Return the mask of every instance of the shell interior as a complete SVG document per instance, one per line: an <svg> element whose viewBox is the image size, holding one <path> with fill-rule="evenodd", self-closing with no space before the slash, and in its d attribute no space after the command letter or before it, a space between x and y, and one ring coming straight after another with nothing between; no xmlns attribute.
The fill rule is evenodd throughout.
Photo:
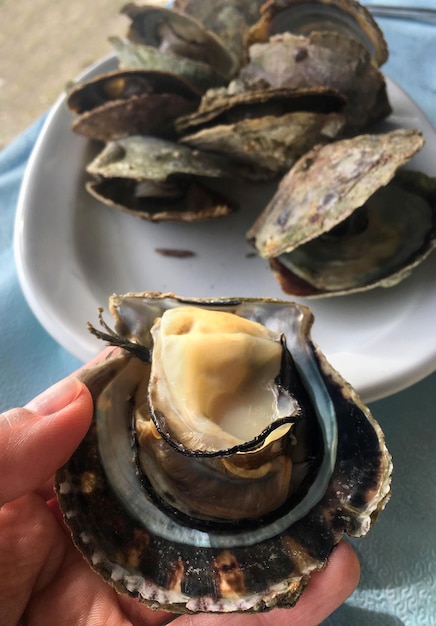
<svg viewBox="0 0 436 626"><path fill-rule="evenodd" d="M379 66L386 62L388 55L387 45L379 27L368 10L355 0L269 0L263 7L263 19L267 24L267 32L269 37L277 33L290 32L305 35L318 31L328 31L354 38L365 46ZM260 31L259 25L253 27L254 31Z"/></svg>
<svg viewBox="0 0 436 626"><path fill-rule="evenodd" d="M132 20L127 37L134 42L153 46L164 52L194 60L204 62L209 65L219 74L229 79L236 72L236 61L216 35L212 32L207 30L202 24L192 17L177 12L171 9L153 6L140 6L130 3L123 8L122 12Z"/></svg>

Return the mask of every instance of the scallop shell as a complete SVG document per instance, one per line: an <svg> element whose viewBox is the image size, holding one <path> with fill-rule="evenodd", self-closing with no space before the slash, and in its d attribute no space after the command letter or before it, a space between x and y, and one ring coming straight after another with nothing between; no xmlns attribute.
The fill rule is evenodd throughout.
<svg viewBox="0 0 436 626"><path fill-rule="evenodd" d="M245 119L230 124L219 124L182 137L180 141L190 147L220 155L238 163L240 175L245 178L255 180L266 180L274 178L284 173L308 150L314 145L331 141L341 132L345 123L344 116L339 113L326 113L302 110L277 116L265 115L259 118Z"/></svg>
<svg viewBox="0 0 436 626"><path fill-rule="evenodd" d="M365 135L315 148L298 161L281 183L278 191L247 235L262 256L271 259L272 267L285 292L293 295L306 296L336 295L369 289L378 286L391 286L406 277L414 267L424 259L436 245L436 180L419 173L400 170L424 144L420 131L401 129L380 135Z"/></svg>
<svg viewBox="0 0 436 626"><path fill-rule="evenodd" d="M153 221L195 221L228 215L235 206L222 195L209 188L207 184L210 179L231 177L229 168L211 155L202 154L173 142L149 136L135 135L108 142L104 148L87 167L87 171L95 177L87 185L88 191L104 203L116 207L142 219Z"/></svg>
<svg viewBox="0 0 436 626"><path fill-rule="evenodd" d="M260 10L265 0L231 0L217 0L213 2L208 2L204 0L175 0L174 8L197 19L207 28L218 35L225 45L232 53L235 58L239 60L241 66L245 60L247 51L247 39L249 27L259 19Z"/></svg>
<svg viewBox="0 0 436 626"><path fill-rule="evenodd" d="M296 160L318 143L325 143L360 131L366 126L387 116L391 112L384 79L376 64L386 59L387 49L380 31L368 12L355 1L321 0L302 3L297 0L263 1L236 0L211 2L195 0L177 0L171 9L150 5L127 4L121 11L130 20L125 39L111 37L121 68L108 78L100 77L76 91L68 100L74 112L82 89L85 101L94 88L92 110L81 111L73 124L74 130L104 142L141 135L174 140L183 155L185 146L192 146L205 168L213 155L225 160L234 180L268 181L286 173ZM222 216L230 212L229 202L221 197L212 197L195 174L195 196L175 206L176 191L166 181L145 185L124 174L109 178L100 171L85 187L97 199L144 219L189 221ZM100 89L108 88L108 101L99 103ZM146 91L138 90L140 70ZM125 84L125 89L117 89L117 82ZM91 164L87 172L91 174L95 164Z"/></svg>
<svg viewBox="0 0 436 626"><path fill-rule="evenodd" d="M334 32L325 31L311 33L306 36L288 33L273 36L268 41L251 45L249 49L249 61L240 74L240 80L252 85L258 83L273 89L285 88L296 89L322 87L337 91L345 100L343 111L347 121L346 128L347 134L355 134L365 127L388 116L391 110L387 94L384 76L374 64L367 50L357 40Z"/></svg>
<svg viewBox="0 0 436 626"><path fill-rule="evenodd" d="M166 74L173 74L183 79L188 82L195 88L203 92L210 88L221 86L225 84L225 79L205 63L182 57L166 54L155 48L144 44L134 42L116 37L111 37L110 41L116 53L120 68L123 69L141 69L151 71L160 71Z"/></svg>
<svg viewBox="0 0 436 626"><path fill-rule="evenodd" d="M388 49L381 30L367 8L355 0L267 0L261 10L262 16L258 23L253 26L249 38L249 44L258 41L265 41L272 36L279 33L288 32L304 35L319 31L327 31L353 38L364 46L372 56L376 64L380 66L385 63L388 57Z"/></svg>
<svg viewBox="0 0 436 626"><path fill-rule="evenodd" d="M235 74L238 68L238 62L217 35L210 31L194 17L182 14L174 10L150 5L139 6L129 2L121 11L130 18L131 22L127 35L128 39L134 42L152 46L157 48L167 53L205 63L224 78L229 79Z"/></svg>
<svg viewBox="0 0 436 626"><path fill-rule="evenodd" d="M128 352L108 360L85 373L84 378L94 397L95 409L92 424L85 438L71 458L57 474L56 489L60 505L74 541L93 569L118 591L135 597L153 608L181 612L253 612L294 605L303 591L312 572L323 568L331 552L343 535L360 536L366 533L389 497L391 462L380 427L354 391L328 363L310 337L313 316L308 308L286 301L224 298L206 300L181 298L170 294L145 293L111 297L110 307L116 321L116 332L96 333L113 343L124 346ZM284 371L293 372L290 380L305 414L293 436L304 448L296 447L296 464L303 463L308 481L275 510L256 519L206 521L177 511L177 499L170 506L154 496L149 480L137 467L135 440L132 436L132 407L141 412L146 401L153 347L150 331L154 320L164 313L187 305L205 311L223 312L250 321L259 322L270 332L283 335L292 359L283 363ZM181 461L201 463L205 453L190 452L169 437L172 454L181 456ZM207 455L220 460L220 449ZM305 452L309 465L298 455ZM158 424L159 437L166 427ZM233 451L225 449L223 460Z"/></svg>
<svg viewBox="0 0 436 626"><path fill-rule="evenodd" d="M345 118L342 114L344 99L335 91L323 87L295 89L277 88L245 90L221 89L207 91L196 112L179 118L176 122L176 129L180 132L189 132L179 140L198 149L226 157L242 166L238 171L242 177L257 179L273 178L287 171L300 156L315 143L324 143L335 138L345 126Z"/></svg>
<svg viewBox="0 0 436 626"><path fill-rule="evenodd" d="M174 120L197 109L201 94L179 76L156 71L136 70L117 70L75 86L71 90L67 99L67 106L78 115L73 122L72 127L75 132L100 141L108 141L130 135L155 133L161 137L175 138Z"/></svg>

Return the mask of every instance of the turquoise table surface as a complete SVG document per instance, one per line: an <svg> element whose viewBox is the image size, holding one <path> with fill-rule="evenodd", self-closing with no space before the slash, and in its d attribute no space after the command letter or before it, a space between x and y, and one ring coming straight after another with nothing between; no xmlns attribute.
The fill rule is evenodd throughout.
<svg viewBox="0 0 436 626"><path fill-rule="evenodd" d="M436 626L436 455L436 372L424 380L401 392L371 404L371 409L383 428L394 462L394 472L392 498L383 514L367 537L353 542L361 560L362 574L358 588L349 600L324 622L322 626ZM22 178L28 159L44 120L39 119L0 154L0 410L25 403L36 394L76 368L80 363L53 340L37 321L22 295L17 277L13 253L13 231L17 199ZM411 96L436 128L436 26L404 19L379 18L389 46L391 56L382 70ZM436 311L435 319L428 324L429 341L436 342ZM419 6L436 9L436 0L423 0ZM401 0L383 4L400 6L410 4ZM414 341L412 326L409 341Z"/></svg>

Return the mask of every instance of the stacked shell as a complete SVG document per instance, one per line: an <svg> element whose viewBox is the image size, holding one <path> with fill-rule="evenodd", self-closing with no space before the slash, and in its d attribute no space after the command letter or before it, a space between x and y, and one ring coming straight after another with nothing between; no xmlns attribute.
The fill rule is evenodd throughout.
<svg viewBox="0 0 436 626"><path fill-rule="evenodd" d="M89 165L88 171L92 177L87 189L100 200L149 220L196 220L226 215L235 208L232 200L212 192L210 183L231 178L265 180L282 176L297 159L316 144L328 142L389 114L390 110L383 77L377 68L386 58L386 45L378 28L368 13L355 2L315 3L287 2L283 3L241 0L214 3L178 0L173 9L129 4L121 11L131 20L126 39L111 38L119 63L119 69L73 87L68 98L68 105L77 116L72 125L76 132L107 143L105 152ZM306 17L304 7L307 3L321 16L321 33L310 15ZM285 33L278 33L277 23L285 24ZM332 14L337 20L329 32ZM137 168L138 159L144 161L144 168ZM148 167L154 154L154 167Z"/></svg>
<svg viewBox="0 0 436 626"><path fill-rule="evenodd" d="M120 69L72 88L67 104L78 115L73 124L74 130L107 144L88 167L88 191L100 201L150 221L194 221L227 216L237 205L228 194L228 181L252 181L257 184L283 179L276 194L248 233L248 239L269 263L283 290L292 295L311 297L341 294L394 284L403 278L436 246L435 180L420 174L407 176L407 182L397 184L396 172L423 144L419 131L398 131L384 136L368 134L370 128L391 113L384 76L379 69L389 54L382 33L367 10L354 0L239 0L212 2L201 0L176 0L173 9L129 4L121 11L131 20L126 39L112 38ZM380 220L384 235L375 235Z"/></svg>

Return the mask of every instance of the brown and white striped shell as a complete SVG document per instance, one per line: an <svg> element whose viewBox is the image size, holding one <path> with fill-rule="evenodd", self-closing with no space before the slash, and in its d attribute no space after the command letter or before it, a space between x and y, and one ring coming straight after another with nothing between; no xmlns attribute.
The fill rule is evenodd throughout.
<svg viewBox="0 0 436 626"><path fill-rule="evenodd" d="M309 337L313 318L308 308L287 301L226 298L206 300L180 298L171 294L146 293L112 297L110 303L116 330L92 331L124 351L83 374L95 401L93 421L87 435L69 461L56 474L57 497L74 541L92 568L119 592L129 594L153 608L179 612L254 612L295 605L312 573L324 567L330 554L343 535L364 536L389 497L391 462L380 427L352 388L335 371Z"/></svg>

